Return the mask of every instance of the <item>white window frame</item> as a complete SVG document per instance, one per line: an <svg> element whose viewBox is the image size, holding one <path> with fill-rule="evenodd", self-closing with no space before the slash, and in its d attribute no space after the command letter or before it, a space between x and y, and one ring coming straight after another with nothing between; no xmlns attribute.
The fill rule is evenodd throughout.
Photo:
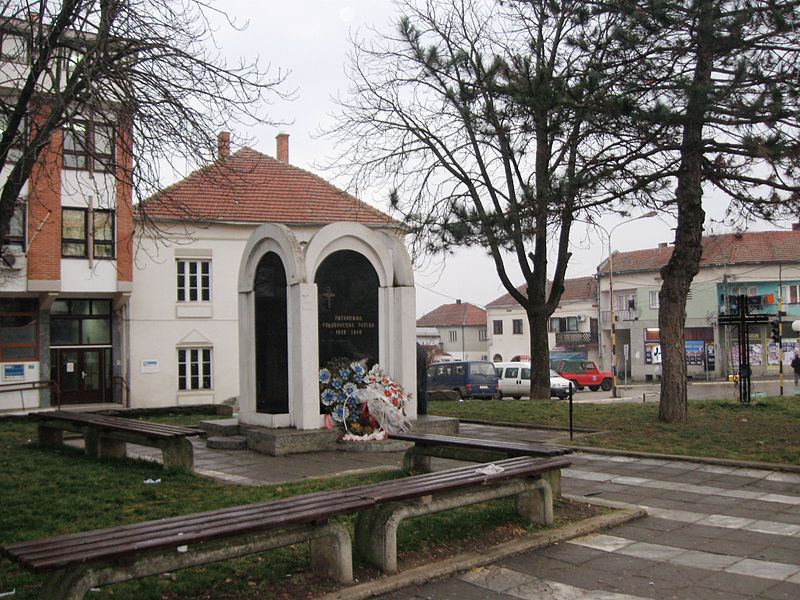
<svg viewBox="0 0 800 600"><path fill-rule="evenodd" d="M488 332L486 328L481 328L478 333L479 341L488 341Z"/></svg>
<svg viewBox="0 0 800 600"><path fill-rule="evenodd" d="M523 319L513 319L512 324L512 335L520 335L524 334L524 326ZM519 327L516 326L519 325Z"/></svg>
<svg viewBox="0 0 800 600"><path fill-rule="evenodd" d="M208 391L214 389L213 372L213 353L211 347L179 347L177 351L177 391Z"/></svg>
<svg viewBox="0 0 800 600"><path fill-rule="evenodd" d="M180 257L176 259L176 298L178 303L207 303L211 301L212 276L211 259L200 259ZM194 274L191 273L191 265L196 264L196 270ZM207 266L207 273L203 273L203 266ZM202 281L205 276L207 279L207 285Z"/></svg>
<svg viewBox="0 0 800 600"><path fill-rule="evenodd" d="M458 340L458 334L457 330L451 330L449 333L449 341L452 342L457 342Z"/></svg>
<svg viewBox="0 0 800 600"><path fill-rule="evenodd" d="M800 304L800 284L786 284L781 287L781 298L782 304Z"/></svg>
<svg viewBox="0 0 800 600"><path fill-rule="evenodd" d="M659 290L652 291L652 289L649 293L649 307L652 309L660 309L659 296Z"/></svg>

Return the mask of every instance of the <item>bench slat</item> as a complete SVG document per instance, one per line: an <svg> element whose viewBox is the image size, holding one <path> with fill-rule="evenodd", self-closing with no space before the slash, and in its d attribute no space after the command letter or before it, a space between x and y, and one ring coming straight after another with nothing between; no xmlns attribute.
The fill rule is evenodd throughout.
<svg viewBox="0 0 800 600"><path fill-rule="evenodd" d="M534 456L553 457L567 454L573 451L568 448L548 446L530 442L514 442L463 437L421 433L397 433L389 435L391 439L413 442L417 445L453 446L501 451L511 455L515 454L523 456L527 455Z"/></svg>
<svg viewBox="0 0 800 600"><path fill-rule="evenodd" d="M497 482L521 476L533 476L548 470L564 468L570 464L568 460L544 460L527 457L518 457L495 462L504 469L502 473L491 475L477 473L475 465L339 490L319 492L261 503L135 524L6 545L0 548L1 553L35 571L44 571L92 561L117 559L148 550L154 550L218 539L233 535L252 533L300 523L317 521L365 509L379 503L412 498L472 486Z"/></svg>
<svg viewBox="0 0 800 600"><path fill-rule="evenodd" d="M128 418L59 410L42 413L31 413L30 416L37 420L44 422L53 421L55 426L60 421L79 425L83 424L92 427L111 430L127 431L159 437L175 437L204 435L206 431L199 429L141 421Z"/></svg>

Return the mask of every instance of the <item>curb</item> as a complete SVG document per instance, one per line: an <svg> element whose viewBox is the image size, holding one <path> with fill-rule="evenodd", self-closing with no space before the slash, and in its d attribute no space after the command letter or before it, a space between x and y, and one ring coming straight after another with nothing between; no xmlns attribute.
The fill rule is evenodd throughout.
<svg viewBox="0 0 800 600"><path fill-rule="evenodd" d="M435 563L415 567L403 572L360 584L321 596L316 600L360 600L395 591L413 585L418 585L459 572L486 565L517 554L534 550L623 524L647 515L645 510L637 506L610 501L564 494L563 498L583 503L615 509L613 513L597 516L554 530L548 530L535 533L498 545L484 552L469 552Z"/></svg>
<svg viewBox="0 0 800 600"><path fill-rule="evenodd" d="M796 473L800 473L800 465L741 460L710 457L704 457L631 451L620 450L598 447L569 445L567 442L566 446L576 451L595 454L623 456L638 458L646 458L666 460L684 461L725 466L759 469Z"/></svg>
<svg viewBox="0 0 800 600"><path fill-rule="evenodd" d="M491 421L485 420L464 418L466 419L458 419L459 422L471 424L506 427L524 429L529 429L550 431L569 432L569 428L561 426L521 423L498 421ZM573 431L579 433L599 433L603 430L589 428L573 427Z"/></svg>

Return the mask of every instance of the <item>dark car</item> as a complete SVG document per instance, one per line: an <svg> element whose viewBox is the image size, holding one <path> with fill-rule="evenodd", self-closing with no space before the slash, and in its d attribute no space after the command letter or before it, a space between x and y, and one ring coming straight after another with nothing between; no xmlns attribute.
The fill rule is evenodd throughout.
<svg viewBox="0 0 800 600"><path fill-rule="evenodd" d="M455 361L457 362L436 363L428 367L427 376L427 386L428 392L441 391L454 391L458 393L460 398L498 398L497 377L493 363L486 361Z"/></svg>

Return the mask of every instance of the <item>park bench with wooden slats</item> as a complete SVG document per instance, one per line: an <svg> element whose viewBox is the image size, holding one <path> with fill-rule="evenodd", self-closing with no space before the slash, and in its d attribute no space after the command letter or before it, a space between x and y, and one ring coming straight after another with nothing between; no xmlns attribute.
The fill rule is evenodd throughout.
<svg viewBox="0 0 800 600"><path fill-rule="evenodd" d="M571 453L573 449L529 442L491 440L427 433L399 432L388 435L392 439L413 442L413 446L406 451L404 458L404 469L426 473L431 470L430 457L477 462L487 462L511 457L524 456L551 458ZM561 497L560 471L554 470L548 475L550 484L555 497Z"/></svg>
<svg viewBox="0 0 800 600"><path fill-rule="evenodd" d="M91 413L57 410L37 413L30 413L30 417L38 421L38 445L43 448L60 446L63 442L63 430L75 432L83 435L86 454L98 457L124 457L126 453L126 442L162 449L164 467L193 470L193 447L188 437L206 435L204 430L136 420L128 418Z"/></svg>
<svg viewBox="0 0 800 600"><path fill-rule="evenodd" d="M326 573L342 583L352 582L352 545L346 526L327 521L334 516L359 513L356 540L366 559L387 571L396 570L396 540L391 523L382 525L381 514L396 514L397 507L408 506L415 515L516 494L520 511L539 523L552 523L552 497L543 475L550 470L569 466L565 459L546 460L520 457L500 461L486 474L471 466L343 489L320 492L152 521L3 545L0 553L37 573L51 573L40 596L44 600L76 600L94 587L237 557L303 541L310 541L312 569ZM383 505L390 511L375 511Z"/></svg>

